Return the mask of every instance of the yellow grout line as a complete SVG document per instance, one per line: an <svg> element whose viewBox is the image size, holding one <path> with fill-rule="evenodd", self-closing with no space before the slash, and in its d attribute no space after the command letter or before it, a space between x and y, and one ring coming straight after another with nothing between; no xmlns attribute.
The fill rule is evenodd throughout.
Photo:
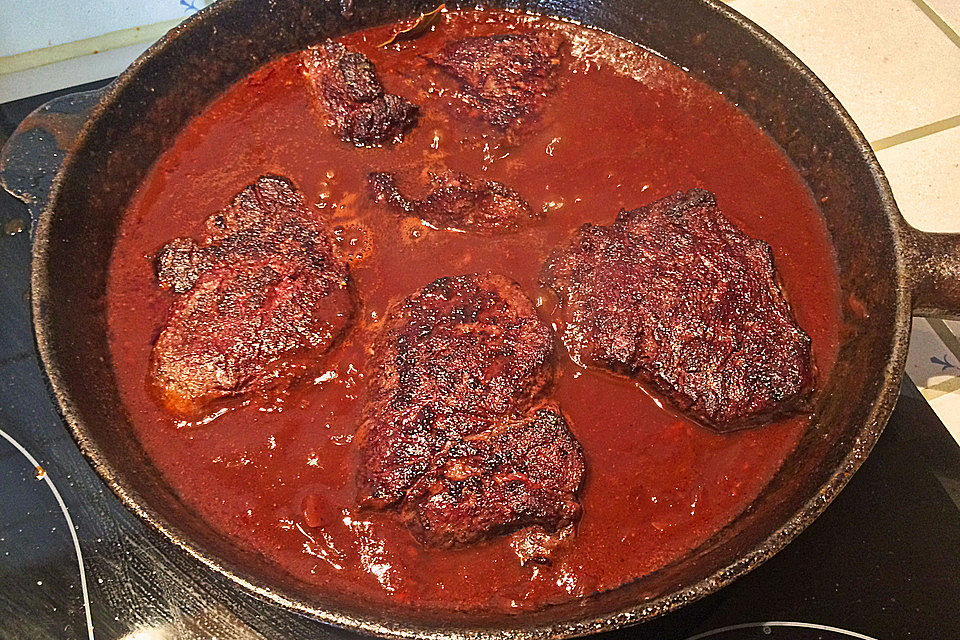
<svg viewBox="0 0 960 640"><path fill-rule="evenodd" d="M943 343L956 358L960 361L960 340L945 323L943 319L928 318L927 321L930 326Z"/></svg>
<svg viewBox="0 0 960 640"><path fill-rule="evenodd" d="M929 402L943 396L948 395L960 389L960 378L954 377L943 381L935 385L928 387L922 387L920 390L924 398Z"/></svg>
<svg viewBox="0 0 960 640"><path fill-rule="evenodd" d="M912 0L915 5L948 37L956 46L960 47L960 35L952 28L923 0Z"/></svg>
<svg viewBox="0 0 960 640"><path fill-rule="evenodd" d="M960 114L945 119L934 122L912 129L879 139L870 143L874 151L879 151L885 149L904 143L912 141L937 133L959 126L960 126Z"/></svg>
<svg viewBox="0 0 960 640"><path fill-rule="evenodd" d="M7 56L0 57L0 76L79 57L111 50L146 42L154 42L188 16L181 19L175 19L114 31L84 39Z"/></svg>

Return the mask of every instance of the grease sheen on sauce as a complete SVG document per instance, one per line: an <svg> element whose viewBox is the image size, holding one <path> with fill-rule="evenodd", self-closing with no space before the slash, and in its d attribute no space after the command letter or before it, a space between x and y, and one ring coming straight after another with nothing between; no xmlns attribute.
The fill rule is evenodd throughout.
<svg viewBox="0 0 960 640"><path fill-rule="evenodd" d="M395 148L357 149L336 139L323 125L293 56L274 61L227 91L184 129L148 175L131 205L114 252L108 291L110 339L118 380L138 438L172 487L216 529L324 593L356 594L370 601L442 609L529 609L615 587L682 557L742 511L773 475L806 427L808 418L797 417L748 431L720 436L680 416L630 382L574 365L561 349L558 380L554 392L585 452L588 470L582 494L584 513L574 535L563 542L551 566L522 566L507 536L464 549L440 550L421 547L390 513L358 512L355 507L353 435L360 410L368 334L391 303L440 276L492 269L516 279L539 305L544 318L556 322L554 296L537 286L537 272L548 252L585 222L610 224L619 209L642 206L673 191L698 186L714 191L723 212L747 233L771 243L783 285L800 325L810 334L821 380L832 368L838 341L839 309L835 264L816 205L784 155L750 120L720 96L663 59L607 35L546 19L490 12L446 13L441 28L417 41L378 50L393 28L377 28L346 36L342 42L372 58L387 89L421 105L421 123ZM171 298L156 287L151 258L169 238L196 232L202 220L226 204L241 189L267 171L289 177L328 217L331 226L344 225L343 248L364 255L351 266L363 304L358 322L343 345L325 361L321 375L265 406L252 404L228 411L206 424L184 425L165 413L151 400L146 381L149 354ZM459 109L453 84L418 55L464 35L501 33L507 30L558 29L567 34L560 86L549 98L541 124L512 141ZM545 213L544 220L511 235L478 236L437 231L398 218L374 204L364 183L368 171L402 171L406 190L412 177L446 167L504 182ZM349 248L356 223L370 231L368 238Z"/></svg>

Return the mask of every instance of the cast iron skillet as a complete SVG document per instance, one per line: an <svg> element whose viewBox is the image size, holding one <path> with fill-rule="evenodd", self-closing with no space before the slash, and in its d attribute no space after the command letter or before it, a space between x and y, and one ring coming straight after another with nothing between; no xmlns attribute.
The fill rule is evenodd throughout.
<svg viewBox="0 0 960 640"><path fill-rule="evenodd" d="M23 182L23 163L38 162L36 154L66 152L35 233L32 291L37 345L64 416L86 457L124 503L176 545L260 596L332 624L386 636L479 637L567 637L638 623L715 591L769 558L821 513L868 454L891 412L902 376L912 313L940 316L960 311L960 235L919 233L903 222L875 157L856 125L820 81L777 41L727 7L712 0L535 0L517 5L515 0L496 0L489 3L578 21L646 46L687 69L739 105L784 149L818 200L836 252L842 290L844 326L838 362L830 377L820 381L814 424L774 478L743 514L682 560L617 590L533 613L471 616L377 609L344 595L322 597L254 554L239 549L212 530L169 489L133 437L118 393L106 337L105 280L112 247L126 203L150 167L186 122L226 88L272 58L354 30L412 17L434 8L435 0L359 0L349 9L321 0L222 0L175 29L140 58L104 93L51 106L28 119L3 149L4 184L26 199L44 187Z"/></svg>

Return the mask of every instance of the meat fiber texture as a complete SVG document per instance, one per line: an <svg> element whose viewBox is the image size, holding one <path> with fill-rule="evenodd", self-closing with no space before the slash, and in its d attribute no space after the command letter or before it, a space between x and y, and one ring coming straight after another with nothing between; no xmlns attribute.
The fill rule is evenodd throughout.
<svg viewBox="0 0 960 640"><path fill-rule="evenodd" d="M396 508L417 539L434 546L463 545L534 524L552 532L576 521L581 513L577 495L584 470L582 451L557 406L542 397L553 376L554 337L517 284L498 274L477 274L437 279L396 305L387 316L375 345L366 410L358 435L360 496L362 504L376 508Z"/></svg>
<svg viewBox="0 0 960 640"><path fill-rule="evenodd" d="M327 116L331 127L338 137L357 146L368 147L400 142L405 133L416 125L420 108L399 96L386 93L378 77L373 63L363 54L349 51L339 43L328 41L322 45L309 48L301 54L302 69L312 86L318 102Z"/></svg>
<svg viewBox="0 0 960 640"><path fill-rule="evenodd" d="M318 368L318 359L337 342L351 322L356 305L347 267L333 251L329 235L316 210L306 205L303 197L286 178L266 175L242 190L228 206L207 219L198 238L181 237L164 244L156 258L156 272L159 284L176 294L152 352L149 374L161 403L173 412L186 417L199 417L225 403L309 374Z"/></svg>
<svg viewBox="0 0 960 640"><path fill-rule="evenodd" d="M484 119L502 130L517 128L534 120L541 114L546 96L554 87L554 77L560 63L560 38L557 34L544 33L540 34L510 34L468 37L448 43L436 54L429 57L431 61L460 82L460 97Z"/></svg>
<svg viewBox="0 0 960 640"><path fill-rule="evenodd" d="M794 320L779 284L770 246L745 234L722 215L711 192L693 188L631 211L621 211L612 226L583 225L567 246L554 252L543 269L541 281L559 294L565 326L563 339L571 355L582 364L601 367L651 384L678 408L704 424L720 431L740 429L804 408L813 383L810 339Z"/></svg>
<svg viewBox="0 0 960 640"><path fill-rule="evenodd" d="M396 212L416 217L434 228L492 234L517 230L525 223L539 218L522 197L501 183L495 181L479 180L459 172L447 171L433 176L434 189L422 199L414 200L403 195L397 186L395 176L390 173L370 173L369 182L377 200L386 204Z"/></svg>

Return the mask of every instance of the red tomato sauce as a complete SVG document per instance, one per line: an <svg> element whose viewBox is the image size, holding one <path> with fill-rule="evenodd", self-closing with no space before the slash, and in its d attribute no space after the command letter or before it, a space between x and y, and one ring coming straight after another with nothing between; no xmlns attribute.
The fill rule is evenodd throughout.
<svg viewBox="0 0 960 640"><path fill-rule="evenodd" d="M170 485L219 532L324 593L355 594L370 602L450 610L524 610L616 587L682 557L740 513L770 479L809 423L806 416L722 436L683 418L637 384L598 371L579 369L561 349L558 381L553 391L585 451L588 470L582 492L583 518L547 565L523 566L507 535L461 549L431 549L418 544L391 512L366 512L356 509L354 434L362 404L369 329L392 303L440 276L494 270L519 281L548 321L555 321L555 296L537 285L537 274L547 254L584 222L610 224L620 208L636 208L682 188L702 187L714 192L722 211L744 231L771 244L783 286L799 324L810 334L820 380L829 373L836 355L840 318L835 259L816 204L784 154L752 121L720 95L660 57L608 35L552 20L505 13L479 11L446 14L439 28L415 41L378 49L396 27L375 28L346 36L343 43L371 57L387 90L421 105L420 124L397 146L362 150L340 141L324 126L294 55L275 60L228 90L187 126L158 161L129 207L113 256L108 295L110 338L116 374L137 436ZM201 222L264 172L287 176L325 213L331 226L344 225L342 247L363 255L351 268L362 303L360 318L343 345L325 358L322 375L284 394L267 407L248 403L203 424L183 424L159 408L148 391L147 372L150 352L172 298L156 286L152 256L171 237L196 233ZM506 137L460 108L454 82L420 57L453 37L553 28L566 34L559 88L547 98L542 122L520 136ZM485 236L437 231L398 217L375 203L365 185L368 171L423 172L443 166L503 182L546 215L515 233ZM367 233L350 248L357 224Z"/></svg>

